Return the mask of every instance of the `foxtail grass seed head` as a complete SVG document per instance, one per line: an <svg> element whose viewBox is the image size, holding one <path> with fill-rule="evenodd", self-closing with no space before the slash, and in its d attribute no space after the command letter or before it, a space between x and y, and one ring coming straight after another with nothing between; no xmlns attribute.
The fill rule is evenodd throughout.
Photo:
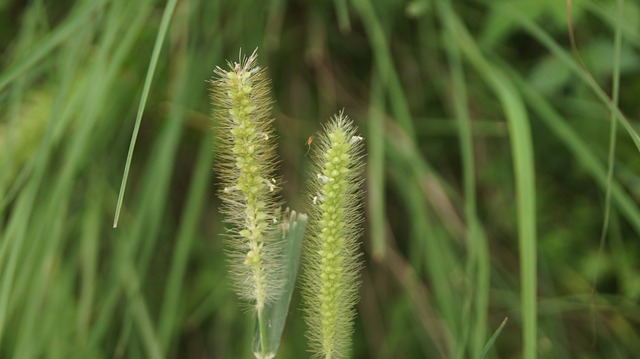
<svg viewBox="0 0 640 359"><path fill-rule="evenodd" d="M210 82L212 88L211 97L215 108L213 117L220 144L217 159L217 172L222 185L219 195L222 201L222 211L229 226L228 231L227 250L231 260L229 273L240 297L248 301L259 313L279 292L281 273L281 265L278 259L281 244L277 232L278 217L280 180L275 174L276 163L274 137L272 130L270 86L264 69L257 66L257 52L248 57L240 57L239 63L228 63L228 69L216 68L214 77Z"/></svg>
<svg viewBox="0 0 640 359"><path fill-rule="evenodd" d="M361 265L358 239L362 232L361 197L363 158L363 138L356 133L357 129L342 111L330 119L323 132L316 138L312 152L313 172L310 181L309 209L310 219L309 237L305 248L303 292L310 344L315 357L331 359L345 357L349 352L355 312L355 305L358 299L359 273Z"/></svg>

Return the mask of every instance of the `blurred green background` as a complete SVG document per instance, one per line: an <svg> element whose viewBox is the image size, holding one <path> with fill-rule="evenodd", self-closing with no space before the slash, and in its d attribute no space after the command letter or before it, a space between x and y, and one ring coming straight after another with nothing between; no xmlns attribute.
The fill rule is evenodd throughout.
<svg viewBox="0 0 640 359"><path fill-rule="evenodd" d="M307 171L306 142L329 116L343 108L358 125L367 145L364 251L361 294L351 356L355 358L476 358L505 317L510 318L488 354L487 358L637 358L640 351L640 167L637 132L640 113L640 5L635 1L573 0L570 17L562 0L271 1L129 0L0 1L0 358L250 358L254 321L234 295L226 278L214 164L215 140L212 136L207 82L216 68L257 47L271 79L285 199L293 209L303 209ZM278 358L308 358L299 294L295 292ZM146 99L118 229L111 228L128 151L141 98ZM571 47L568 23L572 25L584 68ZM626 118L615 116L615 102ZM146 97L144 83L152 78Z"/></svg>

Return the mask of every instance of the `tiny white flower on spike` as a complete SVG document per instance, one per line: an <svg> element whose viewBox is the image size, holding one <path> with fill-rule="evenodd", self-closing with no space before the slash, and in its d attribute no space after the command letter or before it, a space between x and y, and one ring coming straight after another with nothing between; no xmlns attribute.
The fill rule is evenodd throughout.
<svg viewBox="0 0 640 359"><path fill-rule="evenodd" d="M317 174L317 178L324 182L325 183L329 181L329 178L328 177L323 175L319 173Z"/></svg>
<svg viewBox="0 0 640 359"><path fill-rule="evenodd" d="M356 143L364 139L362 138L364 137L357 135L353 136L352 136L349 142L351 145Z"/></svg>
<svg viewBox="0 0 640 359"><path fill-rule="evenodd" d="M272 192L275 190L275 181L272 177L271 181L267 180L265 180L266 185L269 187L269 191Z"/></svg>
<svg viewBox="0 0 640 359"><path fill-rule="evenodd" d="M313 203L314 205L317 204L318 196L313 196Z"/></svg>

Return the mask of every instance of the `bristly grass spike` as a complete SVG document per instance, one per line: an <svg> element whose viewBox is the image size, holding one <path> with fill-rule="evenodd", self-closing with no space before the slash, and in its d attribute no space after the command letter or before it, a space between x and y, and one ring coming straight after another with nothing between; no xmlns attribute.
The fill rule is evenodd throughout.
<svg viewBox="0 0 640 359"><path fill-rule="evenodd" d="M318 358L344 358L350 349L351 334L355 315L355 305L358 299L359 271L361 265L358 238L362 233L361 194L363 160L362 159L363 138L356 133L357 130L349 118L342 111L330 119L317 139L317 145L312 153L312 175L309 180L311 202L308 209L310 221L304 259L304 274L303 291L308 332L307 333L314 356Z"/></svg>
<svg viewBox="0 0 640 359"><path fill-rule="evenodd" d="M225 215L229 228L227 246L230 261L229 272L239 296L247 301L256 312L260 328L262 353L255 353L261 358L269 357L271 353L266 353L268 326L263 316L263 309L280 295L282 282L282 264L279 259L282 252L282 242L276 219L279 215L280 203L278 181L275 173L276 159L271 113L270 85L264 69L257 66L257 52L255 51L248 57L240 57L239 62L228 63L229 69L216 68L214 78L210 81L212 88L212 99L216 109L213 116L221 145L218 153L217 170L223 190L218 192L223 204L221 210Z"/></svg>

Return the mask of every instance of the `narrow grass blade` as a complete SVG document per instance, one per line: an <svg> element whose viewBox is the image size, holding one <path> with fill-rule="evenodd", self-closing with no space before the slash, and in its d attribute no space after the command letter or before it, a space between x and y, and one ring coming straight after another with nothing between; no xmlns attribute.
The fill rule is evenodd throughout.
<svg viewBox="0 0 640 359"><path fill-rule="evenodd" d="M470 325L464 327L463 340L464 345L458 346L458 358L462 357L468 346L472 356L477 356L486 340L487 314L489 302L490 276L490 261L487 241L484 235L478 218L477 207L474 143L471 118L467 105L469 103L466 82L459 45L456 41L451 41L455 36L455 26L451 23L453 12L451 1L440 1L438 8L442 18L446 24L446 35L443 39L443 44L446 50L451 70L451 86L453 95L453 110L458 123L465 199L464 210L467 227L466 235L468 247L466 270L468 278L473 278L468 295L464 302L462 318L472 318Z"/></svg>
<svg viewBox="0 0 640 359"><path fill-rule="evenodd" d="M349 17L349 12L346 0L334 0L334 5L339 26L341 32L346 33L351 30L351 25Z"/></svg>
<svg viewBox="0 0 640 359"><path fill-rule="evenodd" d="M567 148L577 160L589 173L600 187L604 189L610 185L612 199L615 203L617 209L629 222L634 229L636 233L640 234L640 210L631 197L627 195L624 188L618 181L614 180L608 185L606 169L592 149L589 144L582 140L555 109L546 101L542 95L538 92L523 78L513 71L508 72L510 77L517 85L534 112L538 117L549 129Z"/></svg>
<svg viewBox="0 0 640 359"><path fill-rule="evenodd" d="M146 303L141 291L140 284L136 270L131 265L127 265L122 271L124 288L128 297L132 318L137 327L147 358L159 359L164 357L161 346Z"/></svg>
<svg viewBox="0 0 640 359"><path fill-rule="evenodd" d="M371 92L371 103L369 111L369 126L367 146L368 155L367 182L367 194L369 198L370 232L372 247L372 254L373 258L379 261L383 261L386 252L385 231L384 225L385 221L385 210L386 206L385 199L385 161L384 154L385 150L384 135L384 113L385 109L383 88L378 76L374 75L372 79Z"/></svg>
<svg viewBox="0 0 640 359"><path fill-rule="evenodd" d="M396 67L394 63L386 33L380 20L377 16L375 12L374 4L366 0L354 0L353 6L361 18L371 45L378 73L384 88L387 89L394 117L412 139L415 139L415 130L406 94L403 87Z"/></svg>
<svg viewBox="0 0 640 359"><path fill-rule="evenodd" d="M33 47L33 51L23 58L17 61L5 70L0 73L0 91L2 91L5 87L28 71L36 64L40 61L47 58L54 49L74 35L81 31L82 27L86 22L91 20L96 11L100 11L106 1L92 1L87 2L74 13L70 15L65 22L54 30Z"/></svg>
<svg viewBox="0 0 640 359"><path fill-rule="evenodd" d="M513 154L513 161L516 190L516 211L518 226L518 230L521 288L521 305L523 330L522 334L523 344L523 359L535 359L537 355L537 274L536 203L535 173L531 132L527 112L521 96L516 87L506 73L494 65L483 55L462 23L454 14L449 22L454 26L456 39L465 56L492 89L500 101L508 123L511 149Z"/></svg>
<svg viewBox="0 0 640 359"><path fill-rule="evenodd" d="M595 272L593 277L592 286L592 299L591 297L592 308L595 302L596 287L603 253L608 231L611 211L611 195L614 172L616 148L617 128L617 124L615 112L611 110L610 115L610 129L607 177L607 183L605 191L604 215L600 238ZM612 87L612 101L614 106L618 107L620 75L620 65L622 40L620 23L616 23L614 39L614 57ZM624 0L617 0L617 9L618 17L622 19L624 7ZM595 336L597 329L595 319L595 311L592 309L591 315L592 319L592 330Z"/></svg>
<svg viewBox="0 0 640 359"><path fill-rule="evenodd" d="M159 328L159 335L166 352L171 347L172 331L179 326L179 302L185 275L187 271L190 250L196 237L197 222L206 198L206 193L211 175L212 151L212 142L209 136L202 144L198 155L193 177L182 216L182 220L179 228L171 262L172 263L164 293L163 302L160 313Z"/></svg>
<svg viewBox="0 0 640 359"><path fill-rule="evenodd" d="M484 359L493 346L495 342L508 322L508 317L505 317L505 318L486 344L482 352L478 358L479 359Z"/></svg>
<svg viewBox="0 0 640 359"><path fill-rule="evenodd" d="M577 77L587 84L588 86L606 107L615 114L617 119L623 126L631 138L640 153L640 135L614 102L590 74L583 69L552 37L537 24L531 21L517 9L512 7L508 7L509 13L522 27L526 31L543 45L555 56L575 73Z"/></svg>
<svg viewBox="0 0 640 359"><path fill-rule="evenodd" d="M284 215L282 224L283 238L285 242L285 252L282 259L284 263L284 285L282 291L278 299L264 306L264 315L267 320L268 348L267 352L271 354L270 358L274 358L278 348L288 312L291 298L295 284L298 271L305 229L307 222L307 214L298 214L294 211L287 210ZM261 346L260 330L257 319L253 344L253 350L258 358L262 351Z"/></svg>
<svg viewBox="0 0 640 359"><path fill-rule="evenodd" d="M165 8L151 58L146 76L142 94L137 113L136 120L129 148L124 171L117 203L114 219L113 228L117 227L127 182L128 176L140 126L144 110L157 64L164 39L168 31L170 22L176 6L177 0L169 0Z"/></svg>

